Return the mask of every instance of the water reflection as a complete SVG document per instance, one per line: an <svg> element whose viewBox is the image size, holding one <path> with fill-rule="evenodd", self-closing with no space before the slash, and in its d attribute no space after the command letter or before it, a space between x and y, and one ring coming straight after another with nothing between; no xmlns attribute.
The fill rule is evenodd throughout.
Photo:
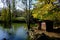
<svg viewBox="0 0 60 40"><path fill-rule="evenodd" d="M5 30L1 28L0 29L0 40L26 40L27 38L27 30L24 29L24 27L20 27L19 29L18 27L14 34L12 33L10 33Z"/></svg>
<svg viewBox="0 0 60 40"><path fill-rule="evenodd" d="M27 30L24 29L24 27L21 27L17 29L14 37L16 38L13 40L26 40L27 36Z"/></svg>
<svg viewBox="0 0 60 40"><path fill-rule="evenodd" d="M0 28L0 40L7 39L8 40L9 39L8 35L9 36L7 32L2 29L4 28Z"/></svg>

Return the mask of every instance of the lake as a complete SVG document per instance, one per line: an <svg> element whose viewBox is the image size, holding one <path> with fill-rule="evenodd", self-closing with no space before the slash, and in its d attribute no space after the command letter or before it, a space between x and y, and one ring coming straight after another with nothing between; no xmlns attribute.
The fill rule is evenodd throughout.
<svg viewBox="0 0 60 40"><path fill-rule="evenodd" d="M3 28L3 25L2 27L0 23L0 40L27 40L28 37L27 30L28 32L27 28L27 24L25 23L12 23L12 28L10 29Z"/></svg>

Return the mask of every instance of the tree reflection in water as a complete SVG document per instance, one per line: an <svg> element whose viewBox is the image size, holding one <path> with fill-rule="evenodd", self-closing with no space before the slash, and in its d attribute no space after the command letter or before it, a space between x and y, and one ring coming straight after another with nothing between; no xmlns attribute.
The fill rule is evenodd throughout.
<svg viewBox="0 0 60 40"><path fill-rule="evenodd" d="M27 30L24 29L24 27L19 27L21 28L18 28L14 34L10 33L9 34L6 30L5 32L1 27L0 30L0 40L26 40L27 38Z"/></svg>

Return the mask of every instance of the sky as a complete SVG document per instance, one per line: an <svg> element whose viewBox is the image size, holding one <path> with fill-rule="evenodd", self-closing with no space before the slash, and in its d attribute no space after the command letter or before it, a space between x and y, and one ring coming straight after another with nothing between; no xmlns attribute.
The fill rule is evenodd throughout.
<svg viewBox="0 0 60 40"><path fill-rule="evenodd" d="M3 2L2 4L1 0L0 1L0 8L3 8Z"/></svg>
<svg viewBox="0 0 60 40"><path fill-rule="evenodd" d="M16 0L16 9L18 9L22 11L24 11L24 10L26 7L25 6L22 2L22 0ZM1 0L0 1L0 8L7 7L6 4L5 0L2 1L4 1L4 5ZM32 3L36 3L36 1L34 0L32 0ZM33 9L33 7L35 6L31 5L31 9ZM27 4L30 4L29 3L29 1L27 0ZM27 9L28 7L29 9L29 5L28 5Z"/></svg>

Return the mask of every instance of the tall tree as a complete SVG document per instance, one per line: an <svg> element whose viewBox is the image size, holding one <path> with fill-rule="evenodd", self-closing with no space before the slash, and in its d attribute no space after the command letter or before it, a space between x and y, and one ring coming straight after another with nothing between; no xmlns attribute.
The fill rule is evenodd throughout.
<svg viewBox="0 0 60 40"><path fill-rule="evenodd" d="M9 9L11 9L10 5L10 1L8 0L6 0L7 6L7 8L3 7L2 11L2 15L1 18L4 22L4 27L7 28L11 28L11 10Z"/></svg>
<svg viewBox="0 0 60 40"><path fill-rule="evenodd" d="M15 10L16 12L15 4L15 0L12 0L12 12L14 19L16 15Z"/></svg>
<svg viewBox="0 0 60 40"><path fill-rule="evenodd" d="M26 22L28 27L28 31L30 28L30 20L31 10L30 12L31 4L32 0L22 0L22 2L25 6L26 7L25 10L26 17L24 18L26 18Z"/></svg>

